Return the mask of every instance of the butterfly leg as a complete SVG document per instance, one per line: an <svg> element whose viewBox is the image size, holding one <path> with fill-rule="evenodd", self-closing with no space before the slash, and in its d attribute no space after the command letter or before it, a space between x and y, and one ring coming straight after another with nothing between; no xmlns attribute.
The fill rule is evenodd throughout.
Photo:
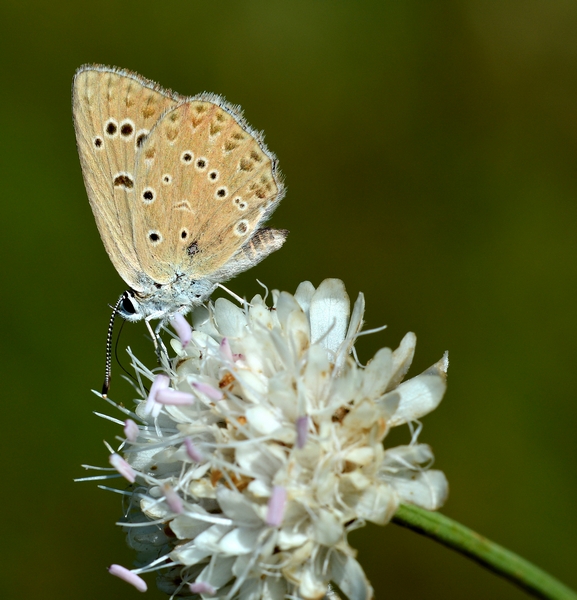
<svg viewBox="0 0 577 600"><path fill-rule="evenodd" d="M157 358L159 364L163 366L168 366L168 351L160 335L160 331L162 324L162 322L158 325L156 329L153 329L150 323L150 319L146 317L145 322L153 341Z"/></svg>

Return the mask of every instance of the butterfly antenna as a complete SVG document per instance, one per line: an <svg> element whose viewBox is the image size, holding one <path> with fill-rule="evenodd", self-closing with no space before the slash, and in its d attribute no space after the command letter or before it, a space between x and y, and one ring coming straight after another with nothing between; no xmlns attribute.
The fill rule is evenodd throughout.
<svg viewBox="0 0 577 600"><path fill-rule="evenodd" d="M110 319L107 333L106 352L105 377L102 389L102 396L106 398L110 387L112 354L112 343L113 331L115 320L120 304L124 298L124 293L119 299L113 308L113 311Z"/></svg>

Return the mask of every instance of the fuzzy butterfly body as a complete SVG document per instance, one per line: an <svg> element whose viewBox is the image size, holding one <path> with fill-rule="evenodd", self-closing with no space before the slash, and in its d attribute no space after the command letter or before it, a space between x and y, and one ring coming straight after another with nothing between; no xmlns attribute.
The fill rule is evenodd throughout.
<svg viewBox="0 0 577 600"><path fill-rule="evenodd" d="M261 227L281 200L284 192L274 155L266 148L261 135L249 127L238 109L216 95L206 94L184 97L166 90L134 73L98 65L80 67L75 76L73 87L73 110L78 149L89 200L105 247L115 267L130 288L118 311L129 320L164 318L202 303L219 283L253 266L282 245L288 232Z"/></svg>

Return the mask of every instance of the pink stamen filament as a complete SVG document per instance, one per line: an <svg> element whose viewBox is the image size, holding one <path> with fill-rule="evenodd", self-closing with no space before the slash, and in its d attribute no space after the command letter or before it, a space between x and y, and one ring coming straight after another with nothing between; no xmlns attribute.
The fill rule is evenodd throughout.
<svg viewBox="0 0 577 600"><path fill-rule="evenodd" d="M162 404L169 405L189 405L194 404L195 398L192 394L176 390L170 388L166 388L158 391L156 395L156 401Z"/></svg>
<svg viewBox="0 0 577 600"><path fill-rule="evenodd" d="M128 463L119 454L113 453L115 454L110 455L109 460L110 464L126 479L133 484L136 478L136 473Z"/></svg>
<svg viewBox="0 0 577 600"><path fill-rule="evenodd" d="M192 593L202 594L213 595L218 591L214 587L207 583L203 582L196 582L188 585Z"/></svg>
<svg viewBox="0 0 577 600"><path fill-rule="evenodd" d="M135 587L138 591L143 592L147 592L147 584L142 578L131 571L120 565L116 564L111 564L108 569L109 573L121 579Z"/></svg>
<svg viewBox="0 0 577 600"><path fill-rule="evenodd" d="M188 437L184 438L184 445L188 456L192 461L200 463L204 462L204 458L202 454Z"/></svg>
<svg viewBox="0 0 577 600"><path fill-rule="evenodd" d="M196 383L192 383L192 387L199 392L205 395L211 400L217 401L222 399L224 396L222 392L216 388L208 384L204 383L198 383L194 382Z"/></svg>
<svg viewBox="0 0 577 600"><path fill-rule="evenodd" d="M168 388L170 383L169 377L163 374L159 374L161 375L157 375L152 384L146 403L145 410L144 409L145 414L151 414L153 410L156 403L156 396L159 390Z"/></svg>
<svg viewBox="0 0 577 600"><path fill-rule="evenodd" d="M268 502L268 508L266 518L267 525L274 527L278 527L281 525L284 515L286 504L287 493L285 488L281 486L274 486Z"/></svg>
<svg viewBox="0 0 577 600"><path fill-rule="evenodd" d="M128 441L132 442L136 441L139 433L139 429L135 422L130 419L125 420L124 433Z"/></svg>
<svg viewBox="0 0 577 600"><path fill-rule="evenodd" d="M187 346L191 339L192 335L192 329L189 323L184 316L180 313L175 313L170 319L171 324L178 336L183 348Z"/></svg>
<svg viewBox="0 0 577 600"><path fill-rule="evenodd" d="M168 484L164 484L162 487L162 490L169 508L175 513L180 514L183 512L183 504L182 500L176 491Z"/></svg>
<svg viewBox="0 0 577 600"><path fill-rule="evenodd" d="M302 449L307 442L309 432L308 428L309 424L309 419L307 415L298 417L296 422L297 440L297 448Z"/></svg>

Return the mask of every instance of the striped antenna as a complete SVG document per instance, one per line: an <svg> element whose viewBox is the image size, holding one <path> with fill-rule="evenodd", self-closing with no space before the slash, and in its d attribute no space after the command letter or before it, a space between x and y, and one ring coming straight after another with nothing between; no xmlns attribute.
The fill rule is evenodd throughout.
<svg viewBox="0 0 577 600"><path fill-rule="evenodd" d="M106 352L105 377L102 389L102 396L106 398L110 387L111 375L112 349L112 343L113 329L119 306L126 296L126 292L121 295L113 309L110 319L107 333Z"/></svg>

